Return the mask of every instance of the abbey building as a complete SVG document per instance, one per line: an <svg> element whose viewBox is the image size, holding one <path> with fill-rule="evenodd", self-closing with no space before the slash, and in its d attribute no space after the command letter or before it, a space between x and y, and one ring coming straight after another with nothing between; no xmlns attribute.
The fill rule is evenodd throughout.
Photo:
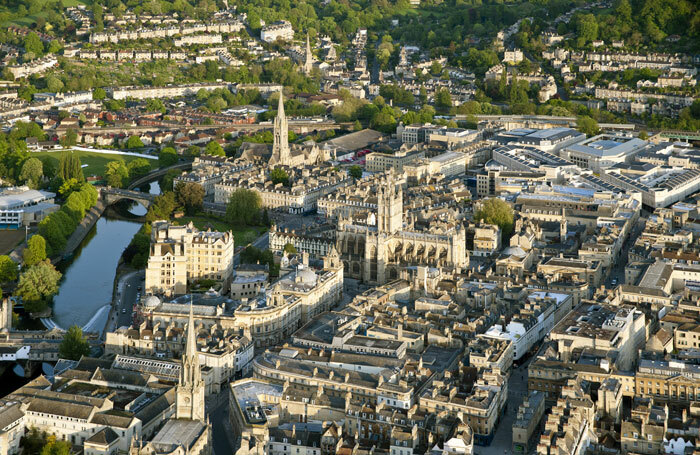
<svg viewBox="0 0 700 455"><path fill-rule="evenodd" d="M341 254L347 275L365 282L382 284L399 277L401 269L417 265L428 265L434 267L449 267L459 269L467 266L469 261L466 249L465 231L463 225L457 220L448 221L432 220L418 227L412 215L404 220L402 185L393 173L387 173L376 185L377 197L376 210L355 213L349 217L340 216L336 233L338 248Z"/></svg>

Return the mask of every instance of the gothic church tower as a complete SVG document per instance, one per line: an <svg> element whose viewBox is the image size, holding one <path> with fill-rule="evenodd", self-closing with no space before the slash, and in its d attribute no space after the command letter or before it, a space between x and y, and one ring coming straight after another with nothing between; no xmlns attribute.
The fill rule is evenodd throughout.
<svg viewBox="0 0 700 455"><path fill-rule="evenodd" d="M196 344L196 333L193 315L193 308L191 303L186 336L186 346L182 358L179 383L176 389L176 419L181 419L205 421L206 417L205 412L205 392L204 382L201 376L201 371L199 361L199 357Z"/></svg>
<svg viewBox="0 0 700 455"><path fill-rule="evenodd" d="M382 233L393 234L399 231L403 228L403 200L402 187L396 184L392 174L387 178L386 185L381 185L378 190L377 225L378 232Z"/></svg>
<svg viewBox="0 0 700 455"><path fill-rule="evenodd" d="M313 68L314 60L310 45L309 35L307 34L304 65L303 68L304 72L307 76L311 74Z"/></svg>
<svg viewBox="0 0 700 455"><path fill-rule="evenodd" d="M285 114L284 107L283 94L280 90L277 115L274 121L273 141L272 154L270 161L270 164L277 165L289 165L290 155L290 150L288 140L288 123Z"/></svg>

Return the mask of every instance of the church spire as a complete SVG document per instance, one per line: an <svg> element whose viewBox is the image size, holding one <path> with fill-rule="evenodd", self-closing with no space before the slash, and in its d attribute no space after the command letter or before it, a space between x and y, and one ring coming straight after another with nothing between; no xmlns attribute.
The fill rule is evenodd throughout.
<svg viewBox="0 0 700 455"><path fill-rule="evenodd" d="M190 304L188 322L186 330L186 343L182 358L179 383L176 389L176 418L180 419L197 420L202 420L205 418L204 405L204 384L202 379L196 342L196 329L193 314L193 304L191 300Z"/></svg>
<svg viewBox="0 0 700 455"><path fill-rule="evenodd" d="M311 51L310 41L308 32L307 31L306 44L305 56L304 65L304 73L308 76L311 72L313 68L314 58L313 60L313 55Z"/></svg>
<svg viewBox="0 0 700 455"><path fill-rule="evenodd" d="M288 141L288 125L284 110L283 92L280 89L277 115L274 122L272 155L270 164L287 165L289 164L289 157L290 153Z"/></svg>
<svg viewBox="0 0 700 455"><path fill-rule="evenodd" d="M193 307L192 296L189 311L188 325L187 329L186 352L187 357L191 359L196 359L199 357L195 354L197 353L196 342L196 334L193 315Z"/></svg>

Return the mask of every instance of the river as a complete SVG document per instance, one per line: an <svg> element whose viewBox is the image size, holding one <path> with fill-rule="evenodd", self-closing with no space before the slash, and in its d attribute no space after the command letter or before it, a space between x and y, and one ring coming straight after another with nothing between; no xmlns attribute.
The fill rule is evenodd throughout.
<svg viewBox="0 0 700 455"><path fill-rule="evenodd" d="M100 330L104 327L109 313L106 305L111 304L114 279L117 266L122 253L140 227L140 222L111 219L107 216L102 216L75 252L71 260L61 262L58 268L63 274L59 292L54 298L53 313L53 320L59 327L66 329L75 324L82 327L90 321L90 327ZM145 215L146 209L135 202L129 211L135 215ZM160 194L160 189L157 182L150 183L149 194Z"/></svg>

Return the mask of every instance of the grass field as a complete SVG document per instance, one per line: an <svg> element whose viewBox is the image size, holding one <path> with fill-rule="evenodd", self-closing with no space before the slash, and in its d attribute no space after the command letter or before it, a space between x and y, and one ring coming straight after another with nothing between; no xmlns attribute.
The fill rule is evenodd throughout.
<svg viewBox="0 0 700 455"><path fill-rule="evenodd" d="M202 230L210 229L223 232L231 230L233 233L236 247L240 246L244 246L253 241L268 229L264 227L251 227L247 228L233 227L228 223L220 219L203 216L186 216L173 221L180 225L188 224L191 220L197 229Z"/></svg>
<svg viewBox="0 0 700 455"><path fill-rule="evenodd" d="M15 25L27 27L34 23L40 17L47 19L48 11L42 11L33 15L28 15L21 18L17 18L13 20L6 21L1 24L0 25L5 26ZM62 0L62 8L73 7L80 5L89 5L93 2L82 0ZM0 7L0 12L7 12L16 13L16 8Z"/></svg>
<svg viewBox="0 0 700 455"><path fill-rule="evenodd" d="M76 151L71 152L32 152L31 155L43 160L47 157L57 168L61 153L72 153L78 155L82 164L88 166L82 169L85 176L102 176L108 162L119 159L123 159L127 164L138 157L108 154L96 152ZM151 168L154 169L158 167L158 160L148 160L151 164Z"/></svg>

